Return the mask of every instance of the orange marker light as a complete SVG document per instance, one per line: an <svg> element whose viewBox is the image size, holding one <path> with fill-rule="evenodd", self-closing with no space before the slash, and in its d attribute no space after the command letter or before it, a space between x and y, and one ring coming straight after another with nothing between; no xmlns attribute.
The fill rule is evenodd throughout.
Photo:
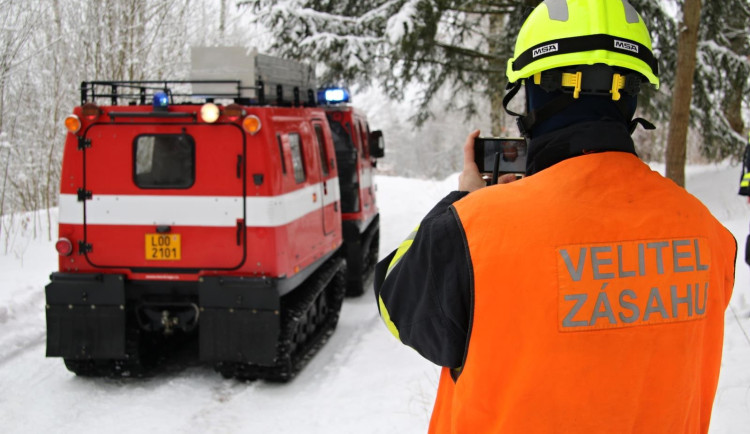
<svg viewBox="0 0 750 434"><path fill-rule="evenodd" d="M253 135L257 134L261 128L261 121L257 116L253 115L249 115L243 119L242 125L245 131L250 134Z"/></svg>
<svg viewBox="0 0 750 434"><path fill-rule="evenodd" d="M76 133L80 130L81 126L81 122L77 115L70 115L65 119L64 123L67 130L71 133Z"/></svg>

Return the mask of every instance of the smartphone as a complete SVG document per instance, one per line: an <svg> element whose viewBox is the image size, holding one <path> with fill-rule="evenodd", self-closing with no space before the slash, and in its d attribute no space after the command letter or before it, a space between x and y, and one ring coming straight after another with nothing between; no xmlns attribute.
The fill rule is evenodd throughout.
<svg viewBox="0 0 750 434"><path fill-rule="evenodd" d="M498 174L504 174L509 173L524 174L526 170L527 154L528 156L526 139L520 138L487 138L477 137L474 142L475 161L481 174L493 173L496 161L498 161Z"/></svg>

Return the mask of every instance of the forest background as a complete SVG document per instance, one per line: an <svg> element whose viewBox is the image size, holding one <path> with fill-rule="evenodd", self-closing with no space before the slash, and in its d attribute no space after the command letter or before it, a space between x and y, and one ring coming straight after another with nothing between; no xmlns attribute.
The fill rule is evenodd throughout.
<svg viewBox="0 0 750 434"><path fill-rule="evenodd" d="M381 173L424 178L443 178L461 169L460 147L468 131L478 127L487 135L517 135L513 119L504 114L501 103L505 90L505 67L523 18L540 0L148 0L0 0L0 214L4 232L20 224L37 226L37 222L19 217L22 212L56 207L64 136L63 120L80 101L80 82L87 80L134 80L189 79L190 46L240 46L315 64L320 84L344 84L352 89L353 103L367 112L372 128L383 129L387 142L386 158L378 165ZM750 115L750 0L630 0L651 29L655 54L659 59L662 84L660 89L641 93L639 114L657 125L657 130L635 132L638 154L646 161L667 163L667 170L679 184L685 162L703 163L742 158Z"/></svg>

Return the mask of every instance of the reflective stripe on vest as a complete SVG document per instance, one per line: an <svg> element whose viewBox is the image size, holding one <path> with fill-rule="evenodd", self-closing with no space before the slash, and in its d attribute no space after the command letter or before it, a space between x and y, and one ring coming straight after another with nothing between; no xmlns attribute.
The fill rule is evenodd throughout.
<svg viewBox="0 0 750 434"><path fill-rule="evenodd" d="M719 371L725 311L734 281L735 239L695 198L654 172L634 156L614 151L571 158L522 180L477 191L454 204L467 238L474 279L474 308L470 340L463 370L455 385L446 369L442 374L430 429L432 433L565 432L631 432L695 433L707 431Z"/></svg>

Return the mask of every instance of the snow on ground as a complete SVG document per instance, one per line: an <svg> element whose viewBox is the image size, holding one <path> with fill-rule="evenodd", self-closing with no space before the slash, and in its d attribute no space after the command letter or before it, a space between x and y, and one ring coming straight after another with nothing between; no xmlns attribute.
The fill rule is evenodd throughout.
<svg viewBox="0 0 750 434"><path fill-rule="evenodd" d="M197 433L425 433L437 385L438 369L393 339L377 317L377 310L371 293L345 302L339 327L328 343L291 384L281 385L262 382L244 383L223 379L209 368L193 367L141 380L83 379L68 372L60 359L45 359L44 286L58 259L45 231L46 213L15 217L12 223L6 221L0 240L0 419L4 433L69 432L84 433L153 431ZM737 266L737 279L731 307L727 312L724 358L711 429L711 434L747 432L750 421L750 273L741 253ZM438 199L457 185L456 175L442 182L380 176L376 180L381 209L381 257L397 246ZM750 216L750 206L736 194L740 168L726 164L689 168L687 185L735 235L743 252Z"/></svg>

